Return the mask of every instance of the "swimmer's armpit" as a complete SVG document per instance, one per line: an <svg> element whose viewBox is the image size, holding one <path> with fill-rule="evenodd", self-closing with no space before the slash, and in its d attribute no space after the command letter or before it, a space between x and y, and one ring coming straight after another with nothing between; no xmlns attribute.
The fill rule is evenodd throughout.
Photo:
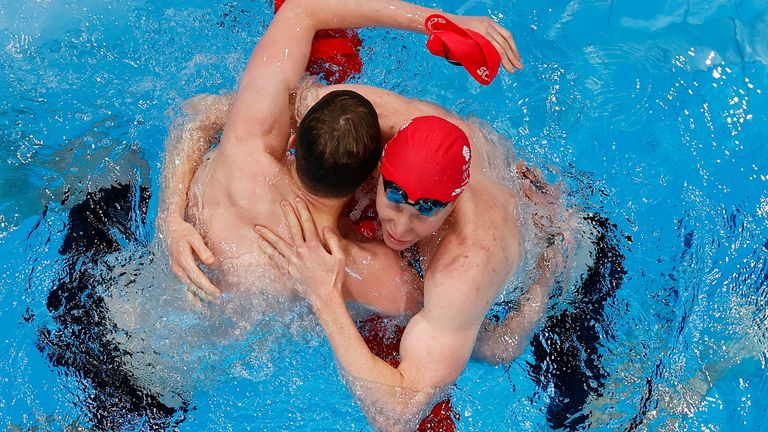
<svg viewBox="0 0 768 432"><path fill-rule="evenodd" d="M413 432L434 404L445 396L447 392L447 388L427 387L417 390L400 387L396 387L369 381L353 376L343 369L341 369L342 376L356 399L373 429L377 431L396 432Z"/></svg>

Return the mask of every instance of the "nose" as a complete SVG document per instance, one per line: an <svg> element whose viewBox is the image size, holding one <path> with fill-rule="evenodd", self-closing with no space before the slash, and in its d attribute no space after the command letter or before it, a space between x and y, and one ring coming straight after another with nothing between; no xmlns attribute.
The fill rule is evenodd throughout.
<svg viewBox="0 0 768 432"><path fill-rule="evenodd" d="M391 220L391 234L395 237L399 239L403 239L406 235L408 231L408 223L407 218L404 214L399 214L393 216Z"/></svg>

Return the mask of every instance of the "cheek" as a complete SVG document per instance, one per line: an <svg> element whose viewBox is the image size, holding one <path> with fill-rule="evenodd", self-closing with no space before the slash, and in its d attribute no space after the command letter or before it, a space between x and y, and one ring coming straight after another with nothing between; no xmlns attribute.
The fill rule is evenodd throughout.
<svg viewBox="0 0 768 432"><path fill-rule="evenodd" d="M387 221L392 219L392 211L385 205L380 204L380 202L377 202L376 211L377 209L377 214L380 220L383 221Z"/></svg>
<svg viewBox="0 0 768 432"><path fill-rule="evenodd" d="M418 231L421 237L426 236L438 231L443 222L445 218L441 217L437 218L430 218L422 220L418 222Z"/></svg>
<svg viewBox="0 0 768 432"><path fill-rule="evenodd" d="M410 221L410 226L413 232L417 234L419 238L423 238L435 231L431 229L432 224L428 221L422 220L417 219L419 218L413 218L415 219Z"/></svg>

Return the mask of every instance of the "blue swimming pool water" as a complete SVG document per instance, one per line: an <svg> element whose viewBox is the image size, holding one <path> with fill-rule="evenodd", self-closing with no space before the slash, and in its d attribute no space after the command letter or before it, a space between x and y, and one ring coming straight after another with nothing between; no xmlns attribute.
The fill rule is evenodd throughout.
<svg viewBox="0 0 768 432"><path fill-rule="evenodd" d="M366 68L358 81L433 101L463 115L478 116L511 140L518 153L567 186L570 202L608 217L619 229L626 274L622 286L606 304L605 316L591 323L602 337L592 355L604 368L603 390L584 406L576 427L594 430L647 430L768 431L768 141L768 44L768 1L643 1L498 2L469 0L429 3L454 12L491 15L513 31L527 68L514 75L502 74L490 88L481 88L464 73L425 53L423 36L375 30L364 31ZM0 426L59 430L71 424L86 424L87 383L66 368L52 366L37 347L41 328L55 326L45 302L65 262L59 252L70 207L93 189L126 181L150 188L149 223L135 225L137 236L147 242L153 237L163 140L181 101L198 93L232 91L250 51L270 21L271 5L264 2L183 1L125 1L114 4L88 0L0 1L0 182ZM188 355L194 383L190 409L180 430L368 430L364 419L340 380L327 344L312 323L302 323L279 340L262 341L258 332L230 338L217 349L187 351L192 344L180 340L178 352ZM531 348L510 366L498 368L471 362L453 393L461 430L545 430L554 390L536 384ZM177 328L206 329L193 319L158 326L157 336L183 334ZM148 255L135 247L126 261L142 264Z"/></svg>

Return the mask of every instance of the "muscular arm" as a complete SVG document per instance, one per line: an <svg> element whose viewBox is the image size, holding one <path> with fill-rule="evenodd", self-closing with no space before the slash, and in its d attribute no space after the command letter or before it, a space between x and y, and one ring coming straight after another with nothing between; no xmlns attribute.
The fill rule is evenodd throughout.
<svg viewBox="0 0 768 432"><path fill-rule="evenodd" d="M189 100L184 104L185 117L176 121L167 139L162 172L162 193L158 217L159 221L165 222L171 218L184 219L187 202L187 195L191 179L201 162L203 154L208 151L218 132L222 130L231 102L231 96L211 95L200 95Z"/></svg>
<svg viewBox="0 0 768 432"><path fill-rule="evenodd" d="M525 294L520 297L518 308L514 313L510 313L500 324L485 322L480 330L472 357L494 364L504 364L513 360L521 354L535 328L538 324L546 309L558 264L553 261L560 259L554 257L554 249L543 252L537 264L538 277L530 286Z"/></svg>
<svg viewBox="0 0 768 432"><path fill-rule="evenodd" d="M185 219L188 191L191 179L201 162L202 156L209 148L218 132L222 129L231 101L231 96L203 95L190 99L184 106L185 116L175 122L167 141L162 174L162 192L157 220L159 235L166 243L173 273L191 289L196 289L201 296L220 294L218 290L196 264L193 251L202 262L210 265L215 259L198 232Z"/></svg>
<svg viewBox="0 0 768 432"><path fill-rule="evenodd" d="M237 151L246 156L256 150L265 151L275 157L282 157L281 149L287 138L289 120L288 101L285 96L296 88L307 64L313 36L317 30L332 28L384 27L426 33L424 19L431 14L441 13L462 26L473 30L486 37L501 55L505 68L511 72L523 66L510 32L487 17L466 17L449 14L396 0L288 0L280 9L269 28L253 52L241 80L238 94L228 120L228 130L223 138L222 147L228 152ZM232 157L233 162L243 158Z"/></svg>
<svg viewBox="0 0 768 432"><path fill-rule="evenodd" d="M254 152L265 152L276 158L282 157L285 144L287 140L290 114L287 95L295 89L306 67L314 34L317 30L329 28L352 28L372 26L382 26L420 32L424 32L423 21L428 14L437 11L394 0L304 0L288 0L275 16L271 25L254 50L241 79L239 89L229 116L222 142L222 149L231 161L247 161Z"/></svg>
<svg viewBox="0 0 768 432"><path fill-rule="evenodd" d="M545 241L550 244L541 251L536 265L533 270L536 274L526 293L520 296L518 310L507 315L503 322L497 324L486 322L480 332L475 348L474 357L495 364L508 363L521 354L529 339L547 307L550 292L555 282L555 278L563 269L565 265L562 248L567 245L569 236L566 225L560 225L555 221L560 220L557 215L563 215L567 220L569 213L564 206L558 187L547 184L539 171L520 162L516 167L523 180L522 195L536 206L532 214L528 215L546 236Z"/></svg>
<svg viewBox="0 0 768 432"><path fill-rule="evenodd" d="M433 258L424 285L424 307L407 325L400 346L400 366L392 367L370 351L347 310L342 291L346 259L339 243L338 237L329 227L324 230L325 247L318 236L312 217L304 201L298 200L294 206L298 215L287 207L282 207L294 241L293 246L263 226L255 229L263 241L259 244L265 253L277 261L285 259L289 273L303 286L302 293L312 304L316 314L328 337L341 369L371 422L376 428L389 431L412 431L438 391L454 381L463 370L471 354L479 327L496 291L487 288L501 286L514 269L497 252L504 246L494 238L483 240L483 246L458 235L446 236L441 243L441 248Z"/></svg>
<svg viewBox="0 0 768 432"><path fill-rule="evenodd" d="M351 388L358 396L364 409L369 413L389 413L385 416L368 416L372 423L385 430L412 430L434 400L434 395L442 388L454 382L464 369L471 355L477 334L491 299L481 299L483 287L501 284L508 275L506 271L497 272L488 268L488 257L465 255L462 251L435 258L425 281L424 309L410 320L405 330L400 347L401 363L396 369L371 353L349 315L340 296L329 295L313 299L315 311L327 334L342 369L347 373ZM393 423L393 419L404 419L402 424ZM450 248L455 251L461 248Z"/></svg>

